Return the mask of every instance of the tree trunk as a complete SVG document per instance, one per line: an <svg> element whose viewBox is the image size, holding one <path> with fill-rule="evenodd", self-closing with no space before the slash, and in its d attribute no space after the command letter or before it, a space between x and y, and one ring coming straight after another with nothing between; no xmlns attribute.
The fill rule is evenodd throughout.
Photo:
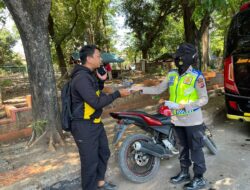
<svg viewBox="0 0 250 190"><path fill-rule="evenodd" d="M182 3L183 12L183 16L185 32L185 38L186 42L193 44L197 47L196 35L196 31L197 29L193 20L192 21L192 16L194 9L195 8L191 5L190 5L188 0L183 0Z"/></svg>
<svg viewBox="0 0 250 190"><path fill-rule="evenodd" d="M87 40L86 38L87 41L87 44L95 44L95 40L94 33L91 26L88 28L87 28L86 32L87 36Z"/></svg>
<svg viewBox="0 0 250 190"><path fill-rule="evenodd" d="M207 27L203 34L202 35L202 59L203 71L207 71L207 68L209 64L209 28L207 25Z"/></svg>
<svg viewBox="0 0 250 190"><path fill-rule="evenodd" d="M137 56L137 51L134 55L134 63L136 66Z"/></svg>
<svg viewBox="0 0 250 190"><path fill-rule="evenodd" d="M60 68L61 76L63 76L68 77L67 68L64 58L63 49L62 51L61 45L57 44L55 44L56 53L58 58L59 70Z"/></svg>
<svg viewBox="0 0 250 190"><path fill-rule="evenodd" d="M48 17L50 10L51 0L4 0L15 22L20 34L24 48L28 68L28 72L31 91L32 99L32 110L33 122L43 120L47 121L46 129L44 137L42 141L50 144L54 142L62 142L59 133L61 134L61 130L59 130L60 122L60 117L57 99L57 93L54 72L51 58L49 41L48 30Z"/></svg>
<svg viewBox="0 0 250 190"><path fill-rule="evenodd" d="M146 60L148 59L148 49L142 49L142 58Z"/></svg>
<svg viewBox="0 0 250 190"><path fill-rule="evenodd" d="M146 73L147 69L147 65L148 53L148 49L142 49L142 59L143 57L142 64L142 72Z"/></svg>
<svg viewBox="0 0 250 190"><path fill-rule="evenodd" d="M193 66L201 71L202 61L201 47L200 47L202 39L203 33L204 33L206 29L208 29L210 21L210 13L208 12L205 13L201 21L199 31L192 17L195 7L194 3L190 3L190 1L186 0L182 0L181 2L183 10L183 16L185 32L185 36L186 42L194 44L198 51L198 63ZM207 41L207 47L205 48L208 48L208 43Z"/></svg>
<svg viewBox="0 0 250 190"><path fill-rule="evenodd" d="M48 23L48 27L49 33L55 45L56 52L58 59L59 68L61 73L61 76L66 77L68 77L67 69L66 64L64 59L64 55L61 47L62 40L59 41L57 40L56 39L54 28L54 21L51 15L52 14L49 14Z"/></svg>
<svg viewBox="0 0 250 190"><path fill-rule="evenodd" d="M0 88L0 107L2 107L2 94L1 85Z"/></svg>

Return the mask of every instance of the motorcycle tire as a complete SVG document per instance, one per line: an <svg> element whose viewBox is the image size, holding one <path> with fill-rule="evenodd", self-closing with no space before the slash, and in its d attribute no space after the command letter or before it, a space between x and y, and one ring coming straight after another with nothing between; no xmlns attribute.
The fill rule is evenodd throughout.
<svg viewBox="0 0 250 190"><path fill-rule="evenodd" d="M122 144L118 155L118 160L119 166L123 175L129 180L135 183L143 183L148 181L154 178L156 175L159 169L160 165L160 159L157 157L138 151L134 150L133 145L136 141L151 141L153 140L149 137L145 135L140 134L136 134L134 135L128 136Z"/></svg>
<svg viewBox="0 0 250 190"><path fill-rule="evenodd" d="M216 155L218 151L215 143L209 136L204 135L203 139L204 141L205 146L208 148L211 154Z"/></svg>

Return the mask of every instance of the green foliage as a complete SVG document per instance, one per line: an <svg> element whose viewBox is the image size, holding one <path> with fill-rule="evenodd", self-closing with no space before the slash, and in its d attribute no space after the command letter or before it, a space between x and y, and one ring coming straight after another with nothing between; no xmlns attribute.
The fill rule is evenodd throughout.
<svg viewBox="0 0 250 190"><path fill-rule="evenodd" d="M155 100L160 100L161 96L160 98L160 95L156 95L152 96L152 99Z"/></svg>
<svg viewBox="0 0 250 190"><path fill-rule="evenodd" d="M219 57L223 55L224 41L226 37L228 28L231 21L232 16L238 12L240 7L244 3L249 1L247 0L241 0L243 1L235 0L229 0L227 1L221 1L219 2L224 2L218 5L214 12L211 16L212 16L212 23L210 31L210 51L211 55L215 55L215 56Z"/></svg>
<svg viewBox="0 0 250 190"><path fill-rule="evenodd" d="M136 46L136 39L134 35L133 35L134 33L130 34L126 34L128 35L124 38L126 39L124 43L126 43L127 47L123 50L123 54L124 53L126 57L126 61L130 63L134 63L138 62L141 58L140 56L141 54L139 52L137 47Z"/></svg>
<svg viewBox="0 0 250 190"><path fill-rule="evenodd" d="M156 70L155 74L159 76L166 76L167 74L166 70L161 68L162 67L157 67Z"/></svg>
<svg viewBox="0 0 250 190"><path fill-rule="evenodd" d="M172 5L174 1L168 0L147 1L145 0L125 0L122 4L122 9L126 17L126 25L130 27L133 31L135 35L136 41L135 46L136 44L137 50L142 50L143 58L147 58L147 54L149 49L153 47L154 41L159 38L159 37L166 27L166 16L175 10L175 6Z"/></svg>
<svg viewBox="0 0 250 190"><path fill-rule="evenodd" d="M12 53L11 48L13 48L16 42L16 39L11 34L8 30L3 28L3 29L0 30L0 56L1 54L0 59L0 64L3 64L5 60L8 60L8 58L12 58Z"/></svg>
<svg viewBox="0 0 250 190"><path fill-rule="evenodd" d="M1 68L0 69L0 76L7 76L9 73L5 70Z"/></svg>
<svg viewBox="0 0 250 190"><path fill-rule="evenodd" d="M193 12L192 18L196 23L196 24L199 29L201 22L202 24L202 20L207 13L210 15L216 10L221 10L224 6L225 8L225 4L227 4L227 0L201 0L203 1L197 0L193 0L190 2L194 3L195 7L194 14Z"/></svg>
<svg viewBox="0 0 250 190"><path fill-rule="evenodd" d="M79 0L70 0L62 1L56 0L52 2L51 10L50 14L53 21L53 26L49 26L51 31L53 28L53 32L49 31L52 36L52 41L56 46L60 46L64 51L64 58L66 54L66 58L67 60L70 56L71 51L73 50L74 46L70 44L68 46L68 41L69 41L74 38L73 31L74 33L75 26L78 19L78 13L77 4L79 4ZM58 58L54 46L51 46L52 56L53 63L57 62ZM67 50L70 49L69 51Z"/></svg>
<svg viewBox="0 0 250 190"><path fill-rule="evenodd" d="M17 41L18 37L16 33L12 33L7 30L8 29L3 28L1 29L0 30L0 65L7 64L21 64L21 58L14 52L12 48L14 47Z"/></svg>
<svg viewBox="0 0 250 190"><path fill-rule="evenodd" d="M8 79L5 79L0 82L0 86L1 88L8 87L12 85L12 80ZM1 73L1 69L0 71Z"/></svg>
<svg viewBox="0 0 250 190"><path fill-rule="evenodd" d="M84 44L84 42L90 43L94 43L98 45L102 48L106 47L110 47L110 43L114 30L112 18L115 12L113 7L110 6L110 0L94 0L90 1L70 0L63 1L55 0L52 4L51 13L54 23L55 34L53 39L54 43L61 45L66 62L68 62L71 54L74 50L78 48ZM54 47L52 47L52 53L53 63L57 60L56 52Z"/></svg>
<svg viewBox="0 0 250 190"><path fill-rule="evenodd" d="M0 24L5 24L6 22L6 17L4 13L5 5L3 1L1 0L0 1Z"/></svg>
<svg viewBox="0 0 250 190"><path fill-rule="evenodd" d="M242 4L247 3L245 2L249 2L249 0L227 0L225 4L221 6L221 9L216 9L219 11L220 11L222 16L226 16L226 17L230 16L230 17L237 13L239 10Z"/></svg>
<svg viewBox="0 0 250 190"><path fill-rule="evenodd" d="M46 120L38 120L40 121L33 122L31 125L32 129L35 133L38 137L39 136L43 134L45 130L46 126L48 123L48 121Z"/></svg>
<svg viewBox="0 0 250 190"><path fill-rule="evenodd" d="M216 57L222 56L223 52L224 43L224 39L226 35L226 33L230 20L231 19L225 19L225 17L221 17L217 11L216 12L212 14L214 21L212 24L213 28L210 31L210 54L213 55L218 56Z"/></svg>
<svg viewBox="0 0 250 190"><path fill-rule="evenodd" d="M79 1L73 0L59 1L61 0L54 0L52 4L51 10L51 14L53 18L54 24L54 32L55 32L53 40L58 43L59 43L66 39L70 37L71 31L70 31L72 26L76 20L77 18L77 7L75 7Z"/></svg>
<svg viewBox="0 0 250 190"><path fill-rule="evenodd" d="M5 5L3 1L1 0L0 3L0 9L6 8L5 7Z"/></svg>
<svg viewBox="0 0 250 190"><path fill-rule="evenodd" d="M174 53L176 49L176 48L180 43L184 41L184 28L183 19L176 19L172 16L174 15L169 15L166 22L167 27L166 28L161 34L158 39L154 42L154 45L152 49L150 49L150 57L154 58L153 59L161 56L162 54L167 53Z"/></svg>

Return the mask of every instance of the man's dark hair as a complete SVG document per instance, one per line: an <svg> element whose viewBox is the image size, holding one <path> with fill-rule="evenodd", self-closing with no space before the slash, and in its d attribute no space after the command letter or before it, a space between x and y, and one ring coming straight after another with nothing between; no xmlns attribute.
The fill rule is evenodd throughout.
<svg viewBox="0 0 250 190"><path fill-rule="evenodd" d="M85 64L86 62L87 56L93 56L93 55L95 51L95 49L101 50L95 45L86 45L82 47L79 53L80 53L80 57L82 64Z"/></svg>

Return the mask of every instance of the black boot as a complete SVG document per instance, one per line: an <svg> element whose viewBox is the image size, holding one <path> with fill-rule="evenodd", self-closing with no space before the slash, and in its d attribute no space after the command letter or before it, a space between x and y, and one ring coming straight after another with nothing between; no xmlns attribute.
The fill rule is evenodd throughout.
<svg viewBox="0 0 250 190"><path fill-rule="evenodd" d="M199 177L195 177L188 183L184 185L184 190L198 190L204 188L206 185L206 180L201 176Z"/></svg>
<svg viewBox="0 0 250 190"><path fill-rule="evenodd" d="M184 182L191 180L190 179L189 169L187 168L181 168L181 169L180 173L175 176L170 178L170 182L174 184L176 184Z"/></svg>

